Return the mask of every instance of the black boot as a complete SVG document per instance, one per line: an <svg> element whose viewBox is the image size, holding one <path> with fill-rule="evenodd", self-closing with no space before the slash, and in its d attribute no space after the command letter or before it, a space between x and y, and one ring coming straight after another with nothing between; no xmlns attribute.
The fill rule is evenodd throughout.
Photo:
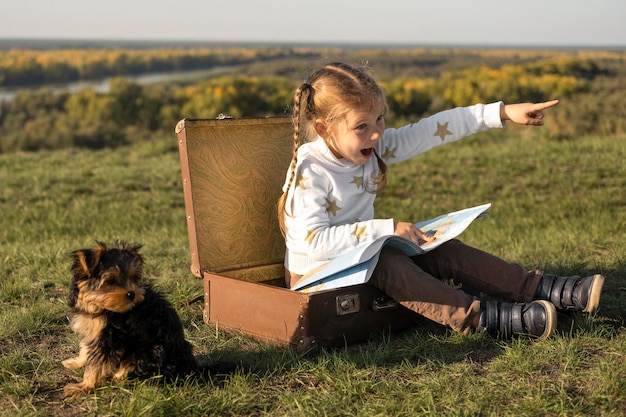
<svg viewBox="0 0 626 417"><path fill-rule="evenodd" d="M554 304L557 309L581 311L587 313L591 313L597 310L604 281L604 277L598 274L582 278L580 276L562 277L558 277L554 275L544 274L537 288L534 299L537 300L547 300Z"/></svg>
<svg viewBox="0 0 626 417"><path fill-rule="evenodd" d="M544 339L550 336L554 331L556 327L556 310L553 304L544 300L527 303L511 303L495 301L489 301L482 303L478 330L486 332L494 336L502 338L510 338L516 335L526 335L540 339Z"/></svg>

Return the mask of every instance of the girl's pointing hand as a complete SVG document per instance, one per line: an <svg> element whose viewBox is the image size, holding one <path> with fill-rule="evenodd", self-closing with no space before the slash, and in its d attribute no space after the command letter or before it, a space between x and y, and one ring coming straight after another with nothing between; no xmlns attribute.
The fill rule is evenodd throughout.
<svg viewBox="0 0 626 417"><path fill-rule="evenodd" d="M560 101L558 100L549 101L540 103L523 103L502 105L500 111L500 116L502 121L510 120L517 124L537 126L541 126L545 123L543 122L544 114L544 110L557 105Z"/></svg>

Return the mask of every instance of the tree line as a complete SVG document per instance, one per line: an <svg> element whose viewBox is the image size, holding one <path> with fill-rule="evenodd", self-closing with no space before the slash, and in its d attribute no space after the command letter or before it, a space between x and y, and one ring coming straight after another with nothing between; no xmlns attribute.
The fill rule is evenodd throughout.
<svg viewBox="0 0 626 417"><path fill-rule="evenodd" d="M318 55L313 50L298 48L274 47L258 48L236 47L221 47L217 48L196 48L188 49L168 48L146 49L80 49L42 50L23 50L13 49L6 51L0 50L0 87L23 87L88 80L96 80L118 76L128 76L142 74L207 69L224 66L233 66L253 62L263 62L287 57L294 58L305 58Z"/></svg>
<svg viewBox="0 0 626 417"><path fill-rule="evenodd" d="M247 73L259 62L251 58L251 68L241 67L229 74L199 82L156 85L141 85L120 77L111 80L107 94L88 89L75 93L64 92L56 93L46 88L35 91L22 90L10 101L0 103L0 152L31 151L75 146L97 148L118 146L151 137L157 133L171 133L178 121L184 117L216 118L220 113L236 117L251 117L290 114L293 92L301 80L295 80L287 63L270 75L254 76ZM623 56L621 60L559 55L496 66L478 65L465 68L448 68L418 77L410 76L408 72L381 70L380 82L387 94L390 112L386 117L388 126L399 125L447 108L501 100L509 102L546 100L558 97L563 102L551 113L547 131L554 138L568 138L589 134L613 135L626 133L626 106L623 99L626 88L626 73ZM375 61L369 65L377 69Z"/></svg>

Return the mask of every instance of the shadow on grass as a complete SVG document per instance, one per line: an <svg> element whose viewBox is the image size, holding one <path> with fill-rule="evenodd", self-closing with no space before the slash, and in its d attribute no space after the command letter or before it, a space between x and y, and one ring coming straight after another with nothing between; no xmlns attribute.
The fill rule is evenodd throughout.
<svg viewBox="0 0 626 417"><path fill-rule="evenodd" d="M397 333L383 333L373 334L368 341L336 348L323 348L319 351L308 355L301 355L290 349L260 344L251 349L239 349L223 348L212 351L211 356L221 358L228 358L244 365L246 372L256 373L260 376L278 372L290 372L300 367L325 361L338 359L352 364L357 367L366 367L391 368L402 365L411 364L416 366L430 363L444 365L459 362L469 362L480 365L489 362L504 352L509 341L495 339L489 336L480 334L461 335L423 318L418 318L413 328ZM600 271L606 278L599 311L593 314L583 314L579 312L559 312L556 337L565 339L590 336L604 338L610 340L620 336L626 326L625 312L626 282L625 265L619 265L616 269ZM552 270L563 275L575 275L572 271L562 270L555 266ZM533 339L527 339L527 344L536 343ZM522 343L526 343L521 337Z"/></svg>
<svg viewBox="0 0 626 417"><path fill-rule="evenodd" d="M499 357L506 354L512 345L517 346L517 342L498 340L482 334L461 335L423 318L418 318L414 327L397 333L375 333L365 342L334 348L324 348L314 354L302 355L292 349L256 342L243 335L218 333L208 325L195 326L189 322L185 322L191 340L196 347L196 357L201 367L207 367L208 373L166 384L159 377L145 381L128 380L108 385L92 395L108 397L111 389L117 392L131 392L142 389L143 385L163 387L167 391L191 388L191 392L208 388L228 390L231 384L253 385L253 381L267 381L280 384L296 384L301 375L333 374L336 368L353 369L377 369L394 374L406 372L408 376L414 367L437 372L448 365L467 364L476 375L489 371L489 364ZM4 352L13 351L17 342L24 349L33 345L50 358L44 362L49 371L56 370L51 378L39 378L37 370L26 372L32 376L30 394L15 394L24 399L29 398L32 405L40 409L52 408L56 414L79 415L86 403L81 400L63 400L62 391L65 384L81 379L81 373L64 370L57 361L66 357L75 346L67 346L69 330L59 320L54 322L53 331L34 334L25 340L1 343ZM599 311L591 315L574 312L559 312L557 334L545 343L558 343L558 339L566 340L597 338L609 340L622 337L626 325L624 310L626 294L626 276L624 266L608 271L600 271L606 278ZM537 341L518 339L523 345L531 345ZM201 312L194 312L193 317L201 316ZM55 365L47 362L53 358ZM557 271L564 274L570 271Z"/></svg>

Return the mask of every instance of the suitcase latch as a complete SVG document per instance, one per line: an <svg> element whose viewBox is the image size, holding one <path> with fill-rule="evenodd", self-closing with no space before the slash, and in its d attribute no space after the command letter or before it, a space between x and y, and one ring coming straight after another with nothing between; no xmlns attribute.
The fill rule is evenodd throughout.
<svg viewBox="0 0 626 417"><path fill-rule="evenodd" d="M398 302L392 298L388 297L377 297L372 303L372 309L377 312L387 310L396 309L400 306Z"/></svg>
<svg viewBox="0 0 626 417"><path fill-rule="evenodd" d="M347 295L336 296L336 311L338 316L340 316L359 312L360 308L360 301L359 294L345 294Z"/></svg>

